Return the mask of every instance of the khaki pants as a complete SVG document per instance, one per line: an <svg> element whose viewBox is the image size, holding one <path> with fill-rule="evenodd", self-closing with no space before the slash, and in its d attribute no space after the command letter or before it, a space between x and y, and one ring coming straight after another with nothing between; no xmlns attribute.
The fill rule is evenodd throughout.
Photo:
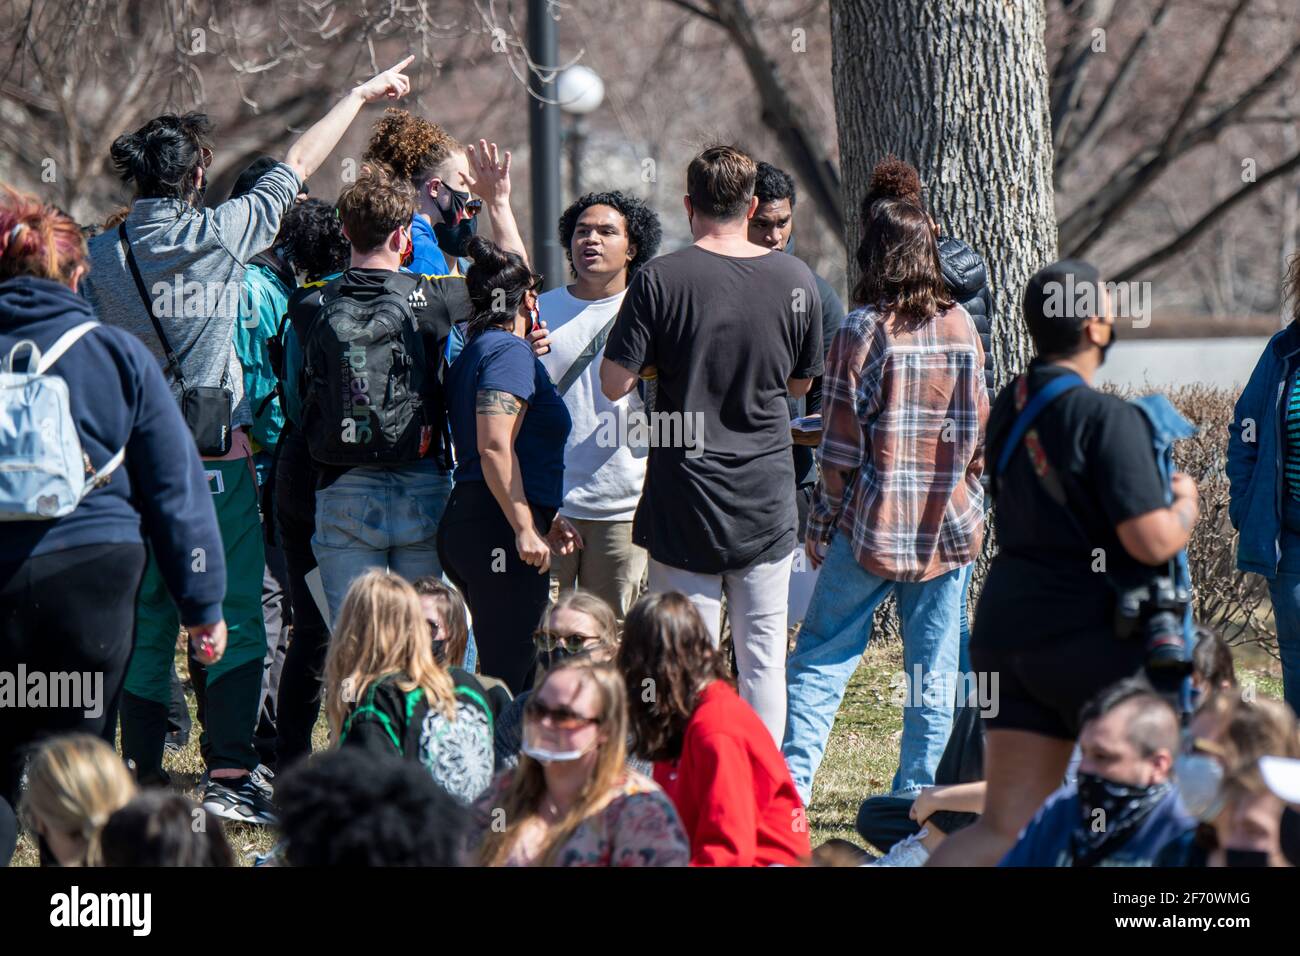
<svg viewBox="0 0 1300 956"><path fill-rule="evenodd" d="M555 601L560 591L579 587L593 593L607 602L613 609L620 626L628 610L639 594L647 563L647 551L632 543L632 521L602 521L568 518L581 534L585 546L571 554L553 557L551 567L551 599Z"/></svg>

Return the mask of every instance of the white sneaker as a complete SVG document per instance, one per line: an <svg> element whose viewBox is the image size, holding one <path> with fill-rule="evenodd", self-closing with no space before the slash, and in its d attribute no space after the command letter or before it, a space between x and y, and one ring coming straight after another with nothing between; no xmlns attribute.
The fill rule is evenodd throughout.
<svg viewBox="0 0 1300 956"><path fill-rule="evenodd" d="M928 830L923 827L919 832L904 839L893 845L888 853L865 865L896 867L922 867L930 856L929 852L922 843L922 838L928 834Z"/></svg>

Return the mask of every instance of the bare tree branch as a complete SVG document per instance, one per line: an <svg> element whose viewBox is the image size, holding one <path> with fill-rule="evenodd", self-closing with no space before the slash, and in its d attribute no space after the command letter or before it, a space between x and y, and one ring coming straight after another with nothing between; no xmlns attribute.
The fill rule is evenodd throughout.
<svg viewBox="0 0 1300 956"><path fill-rule="evenodd" d="M1099 139L1105 122L1110 116L1122 93L1128 88L1150 42L1165 20L1171 6L1171 0L1161 0L1147 25L1120 58L1120 66L1108 87L1087 120L1082 130L1067 143L1057 145L1055 179L1058 189L1064 177L1092 148Z"/></svg>
<svg viewBox="0 0 1300 956"><path fill-rule="evenodd" d="M1208 229L1228 212L1259 189L1276 179L1300 167L1300 153L1296 153L1254 182L1245 184L1215 205L1175 239L1155 251L1123 268L1115 277L1115 281L1125 281L1145 273L1155 266L1188 248Z"/></svg>
<svg viewBox="0 0 1300 956"><path fill-rule="evenodd" d="M1296 42L1269 72L1235 100L1195 128L1185 131L1181 118L1187 111L1185 107L1161 143L1143 147L1109 177L1107 181L1060 222L1060 242L1065 255L1081 256L1100 238L1115 218L1126 210L1175 160L1201 145L1212 141L1225 129L1242 116L1288 75L1300 52L1300 40ZM1169 134L1180 132L1179 139L1171 140ZM1226 42L1221 34L1216 50ZM1242 3L1250 0L1239 0L1238 9Z"/></svg>
<svg viewBox="0 0 1300 956"><path fill-rule="evenodd" d="M1090 69L1097 60L1093 45L1093 31L1107 27L1114 10L1116 0L1081 0L1068 14L1071 18L1071 38L1056 65L1051 80L1051 110L1054 147L1059 150L1076 115Z"/></svg>

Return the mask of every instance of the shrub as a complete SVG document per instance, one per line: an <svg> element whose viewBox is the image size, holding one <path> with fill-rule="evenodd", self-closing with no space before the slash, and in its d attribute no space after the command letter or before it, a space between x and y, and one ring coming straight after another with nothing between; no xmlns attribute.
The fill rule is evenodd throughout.
<svg viewBox="0 0 1300 956"><path fill-rule="evenodd" d="M1163 390L1180 413L1200 429L1196 436L1175 444L1175 466L1196 480L1201 496L1201 513L1187 550L1194 591L1194 619L1220 632L1232 645L1255 644L1275 658L1279 656L1266 580L1257 575L1240 573L1235 566L1237 535L1228 518L1229 485L1225 469L1228 429L1237 397L1234 392L1199 384ZM996 542L990 517L983 551L977 561L970 593L970 617L973 622L979 594ZM892 595L876 612L873 640L898 640L902 634ZM1107 388L1110 392L1126 398L1140 393L1133 390Z"/></svg>

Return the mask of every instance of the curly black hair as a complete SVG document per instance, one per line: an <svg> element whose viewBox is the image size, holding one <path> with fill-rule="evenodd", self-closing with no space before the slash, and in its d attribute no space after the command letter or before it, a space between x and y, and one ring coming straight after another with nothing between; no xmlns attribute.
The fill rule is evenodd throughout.
<svg viewBox="0 0 1300 956"><path fill-rule="evenodd" d="M292 866L463 866L470 819L468 811L434 781L425 767L418 762L372 752L356 747L346 747L310 758L296 766L276 788L277 802L280 806L286 858Z"/></svg>
<svg viewBox="0 0 1300 956"><path fill-rule="evenodd" d="M636 246L637 252L628 266L629 281L639 268L656 255L662 238L662 230L658 214L641 200L620 191L585 194L570 205L561 216L559 223L560 240L570 265L570 272L576 279L576 271L573 267L571 245L578 218L587 208L596 205L605 205L616 209L624 218L629 241Z"/></svg>
<svg viewBox="0 0 1300 956"><path fill-rule="evenodd" d="M341 223L335 212L334 204L320 199L309 199L292 206L283 216L276 243L286 261L295 272L304 272L309 282L348 268L351 246L343 233Z"/></svg>
<svg viewBox="0 0 1300 956"><path fill-rule="evenodd" d="M794 179L785 171L767 162L761 161L757 164L755 194L761 204L788 197L792 210L797 202L797 191Z"/></svg>

